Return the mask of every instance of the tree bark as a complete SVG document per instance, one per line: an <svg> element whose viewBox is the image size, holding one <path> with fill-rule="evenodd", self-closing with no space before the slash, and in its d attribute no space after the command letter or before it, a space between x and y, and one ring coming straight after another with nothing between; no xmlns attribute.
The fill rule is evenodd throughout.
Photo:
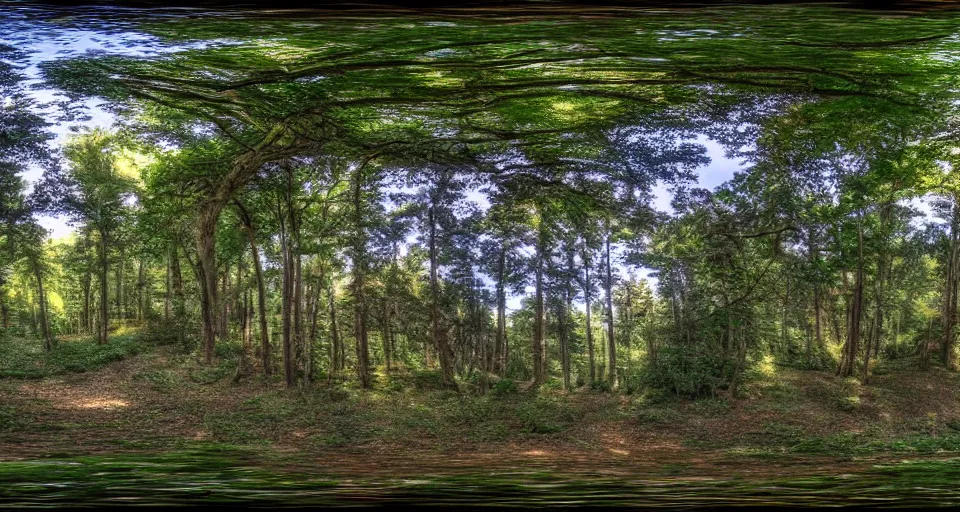
<svg viewBox="0 0 960 512"><path fill-rule="evenodd" d="M199 220L197 233L198 273L201 295L201 307L202 337L205 362L211 365L213 361L213 352L216 338L215 327L217 323L217 310L216 306L218 302L217 271L215 248L215 236L217 220L222 207L212 204L200 210Z"/></svg>
<svg viewBox="0 0 960 512"><path fill-rule="evenodd" d="M82 317L83 331L88 334L93 332L93 323L91 307L91 282L92 280L89 272L86 272L82 281L83 293L83 304ZM8 320L6 314L6 304L4 304L4 328L8 328Z"/></svg>
<svg viewBox="0 0 960 512"><path fill-rule="evenodd" d="M585 328L588 353L589 377L589 382L592 386L596 381L596 363L591 318L591 298L590 263L586 246L584 245L582 257L584 266L584 288L586 312L586 324Z"/></svg>
<svg viewBox="0 0 960 512"><path fill-rule="evenodd" d="M34 273L37 283L41 333L44 341L44 349L49 352L53 350L55 342L50 330L49 321L47 312L46 297L43 284L42 268L39 260L32 262Z"/></svg>
<svg viewBox="0 0 960 512"><path fill-rule="evenodd" d="M332 282L328 291L329 300L329 305L331 329L330 335L331 337L330 362L331 366L330 373L331 378L338 375L342 368L340 355L342 351L340 347L341 343L338 330L335 303L335 292Z"/></svg>
<svg viewBox="0 0 960 512"><path fill-rule="evenodd" d="M499 375L504 375L507 369L506 352L506 301L505 285L506 273L506 246L504 243L501 247L498 259L496 292L497 308L497 329L494 350L494 372Z"/></svg>
<svg viewBox="0 0 960 512"><path fill-rule="evenodd" d="M607 221L606 254L606 295L608 343L608 378L611 389L617 389L618 383L616 361L616 344L614 334L614 324L612 290L612 273L610 243L610 234L609 221Z"/></svg>
<svg viewBox="0 0 960 512"><path fill-rule="evenodd" d="M100 234L99 254L101 266L100 279L100 320L99 343L104 344L108 343L109 310L107 277L109 272L108 261L107 235L106 231L101 229Z"/></svg>
<svg viewBox="0 0 960 512"><path fill-rule="evenodd" d="M387 374L391 373L392 367L391 338L391 319L389 298L385 296L383 303L383 326L382 341Z"/></svg>
<svg viewBox="0 0 960 512"><path fill-rule="evenodd" d="M364 181L363 174L363 166L359 166L354 173L353 208L354 212L353 271L354 313L355 318L354 325L357 360L357 369L358 377L363 388L368 389L372 387L369 364L368 336L366 323L367 319L367 307L365 294L366 260L366 240L364 219L363 196Z"/></svg>
<svg viewBox="0 0 960 512"><path fill-rule="evenodd" d="M538 241L536 253L534 318L532 348L533 370L533 388L543 384L546 380L544 345L544 308L543 275L544 245L543 234L541 234Z"/></svg>
<svg viewBox="0 0 960 512"><path fill-rule="evenodd" d="M564 307L560 316L560 327L561 331L560 335L561 361L563 375L564 389L568 391L572 389L571 382L571 375L570 352L569 342L571 327L571 316L573 296L573 288L572 281L575 269L574 266L574 254L572 250L567 251L567 285L565 288L565 294Z"/></svg>
<svg viewBox="0 0 960 512"><path fill-rule="evenodd" d="M862 215L858 220L858 249L857 272L854 286L852 303L850 311L849 332L841 367L840 376L848 377L854 374L856 359L859 352L859 345L861 330L863 283L863 240Z"/></svg>
<svg viewBox="0 0 960 512"><path fill-rule="evenodd" d="M123 313L123 269L125 260L124 257L124 252L122 248L123 244L121 242L120 247L119 259L116 266L116 294L117 320L123 325L125 325L125 321Z"/></svg>
<svg viewBox="0 0 960 512"><path fill-rule="evenodd" d="M947 274L943 316L944 320L944 332L941 344L941 361L947 368L954 369L954 363L953 346L955 342L955 330L957 322L958 296L958 290L960 283L960 246L960 204L954 198L953 215L951 221L951 238L950 251L947 269Z"/></svg>
<svg viewBox="0 0 960 512"><path fill-rule="evenodd" d="M138 294L137 298L138 306L138 321L142 323L147 315L146 289L146 278L144 261L142 255L138 260L138 273L137 290Z"/></svg>
<svg viewBox="0 0 960 512"><path fill-rule="evenodd" d="M261 359L264 375L269 376L272 372L270 348L269 331L267 316L266 293L260 257L255 235L255 231L251 217L241 202L235 201L234 203L237 209L239 216L247 235L257 288L261 347Z"/></svg>
<svg viewBox="0 0 960 512"><path fill-rule="evenodd" d="M436 234L436 222L433 205L431 205L428 213L429 235L430 271L431 301L431 320L433 337L441 368L443 385L452 389L457 389L457 384L454 377L454 355L446 337L446 329L442 322L440 306L440 292L438 272L438 256Z"/></svg>

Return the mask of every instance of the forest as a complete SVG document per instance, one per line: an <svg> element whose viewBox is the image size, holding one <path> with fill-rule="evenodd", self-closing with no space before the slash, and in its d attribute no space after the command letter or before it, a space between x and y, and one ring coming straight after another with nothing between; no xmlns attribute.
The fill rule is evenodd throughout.
<svg viewBox="0 0 960 512"><path fill-rule="evenodd" d="M391 488L414 502L436 499L460 483L443 479L496 462L580 470L570 459L580 454L667 478L681 492L697 475L729 476L722 460L736 459L739 470L796 479L800 459L820 488L785 487L782 494L842 502L881 491L831 479L848 464L869 483L904 477L939 489L937 497L893 495L955 504L960 438L960 390L956 348L960 278L960 15L950 7L884 12L828 6L734 6L653 10L575 7L553 13L385 10L340 12L72 9L22 2L0 3L0 456L0 498L26 500L47 496L24 483L52 478L29 460L80 460L89 473L63 473L84 495L147 496L175 477L164 470L108 485L91 474L97 456L115 465L257 457L256 481L302 498L317 482L291 487L268 471L292 471L289 450L302 450L335 474L412 474L441 460L450 469L425 491ZM920 456L908 470L857 462L899 460ZM634 503L677 500L637 490ZM487 482L502 495L515 480ZM223 479L238 463L209 468ZM382 497L381 478L364 492Z"/></svg>

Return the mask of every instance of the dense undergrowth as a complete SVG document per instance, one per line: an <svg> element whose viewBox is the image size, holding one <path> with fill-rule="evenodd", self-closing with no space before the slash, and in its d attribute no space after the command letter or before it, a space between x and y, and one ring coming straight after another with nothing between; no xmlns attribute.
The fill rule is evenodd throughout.
<svg viewBox="0 0 960 512"><path fill-rule="evenodd" d="M89 338L61 340L51 352L45 352L39 340L28 338L0 335L0 378L12 378L35 379L72 372L85 372L99 369L109 363L127 358L143 351L146 346L138 332L126 330L112 335L108 344L102 345Z"/></svg>

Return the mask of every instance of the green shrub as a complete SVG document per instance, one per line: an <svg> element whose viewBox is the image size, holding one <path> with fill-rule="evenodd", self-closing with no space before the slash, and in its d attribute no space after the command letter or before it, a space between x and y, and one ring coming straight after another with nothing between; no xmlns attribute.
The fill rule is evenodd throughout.
<svg viewBox="0 0 960 512"><path fill-rule="evenodd" d="M223 340L217 343L214 348L214 353L216 357L223 358L238 358L242 355L243 347L239 341L231 339L232 340Z"/></svg>
<svg viewBox="0 0 960 512"><path fill-rule="evenodd" d="M786 365L800 370L815 371L827 371L833 369L836 363L829 355L824 352L815 352L808 357L804 354L796 357L786 362Z"/></svg>
<svg viewBox="0 0 960 512"><path fill-rule="evenodd" d="M881 347L881 353L884 359L900 359L910 357L917 353L917 344L905 342L901 342L896 344L890 343L886 344Z"/></svg>
<svg viewBox="0 0 960 512"><path fill-rule="evenodd" d="M569 427L575 421L575 415L567 402L541 399L518 403L516 414L521 423L525 432L533 434L548 434L560 432Z"/></svg>
<svg viewBox="0 0 960 512"><path fill-rule="evenodd" d="M14 429L19 423L15 409L7 406L0 406L0 431L8 431Z"/></svg>
<svg viewBox="0 0 960 512"><path fill-rule="evenodd" d="M492 394L497 396L514 395L518 393L518 388L516 382L511 379L504 378L493 385L491 392Z"/></svg>
<svg viewBox="0 0 960 512"><path fill-rule="evenodd" d="M595 391L604 392L608 392L612 389L609 382L605 379L594 381L591 385L591 389Z"/></svg>
<svg viewBox="0 0 960 512"><path fill-rule="evenodd" d="M138 381L147 381L154 390L161 391L169 391L175 387L177 379L175 374L168 370L152 370L148 371L139 372L133 375L133 380Z"/></svg>
<svg viewBox="0 0 960 512"><path fill-rule="evenodd" d="M682 347L668 346L660 349L656 359L652 361L646 373L650 385L662 389L672 392L678 395L693 398L713 395L718 387L726 383L727 364L721 356L707 352L697 347Z"/></svg>
<svg viewBox="0 0 960 512"><path fill-rule="evenodd" d="M173 319L161 320L156 324L151 326L150 329L142 334L142 339L146 342L157 345L170 345L177 344L180 340L181 325Z"/></svg>
<svg viewBox="0 0 960 512"><path fill-rule="evenodd" d="M189 373L190 380L196 383L206 385L213 384L228 376L233 375L236 371L236 361L225 360L216 366L203 366L194 370Z"/></svg>
<svg viewBox="0 0 960 512"><path fill-rule="evenodd" d="M840 410L848 412L853 411L859 408L861 404L860 396L845 396L843 397L839 397L837 402L837 406Z"/></svg>
<svg viewBox="0 0 960 512"><path fill-rule="evenodd" d="M111 338L108 344L102 345L91 339L58 343L51 352L44 352L40 341L35 339L8 338L0 341L0 377L34 379L71 372L81 373L98 369L112 362L136 355L145 348L138 335L128 334Z"/></svg>
<svg viewBox="0 0 960 512"><path fill-rule="evenodd" d="M442 372L438 370L425 370L423 371L418 371L413 373L412 380L417 390L439 390L444 389Z"/></svg>

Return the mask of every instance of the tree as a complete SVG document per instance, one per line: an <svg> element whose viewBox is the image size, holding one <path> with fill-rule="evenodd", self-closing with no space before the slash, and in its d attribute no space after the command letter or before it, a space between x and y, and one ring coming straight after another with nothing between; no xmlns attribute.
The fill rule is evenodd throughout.
<svg viewBox="0 0 960 512"><path fill-rule="evenodd" d="M66 143L64 153L67 163L67 169L53 168L44 175L44 181L40 186L43 193L52 198L52 210L66 214L75 222L86 224L98 234L98 256L100 264L100 310L99 341L103 344L108 342L109 308L107 284L108 280L110 248L115 242L114 235L129 214L126 200L132 196L135 185L131 175L122 173L118 161L116 138L111 134L99 128L75 137Z"/></svg>

